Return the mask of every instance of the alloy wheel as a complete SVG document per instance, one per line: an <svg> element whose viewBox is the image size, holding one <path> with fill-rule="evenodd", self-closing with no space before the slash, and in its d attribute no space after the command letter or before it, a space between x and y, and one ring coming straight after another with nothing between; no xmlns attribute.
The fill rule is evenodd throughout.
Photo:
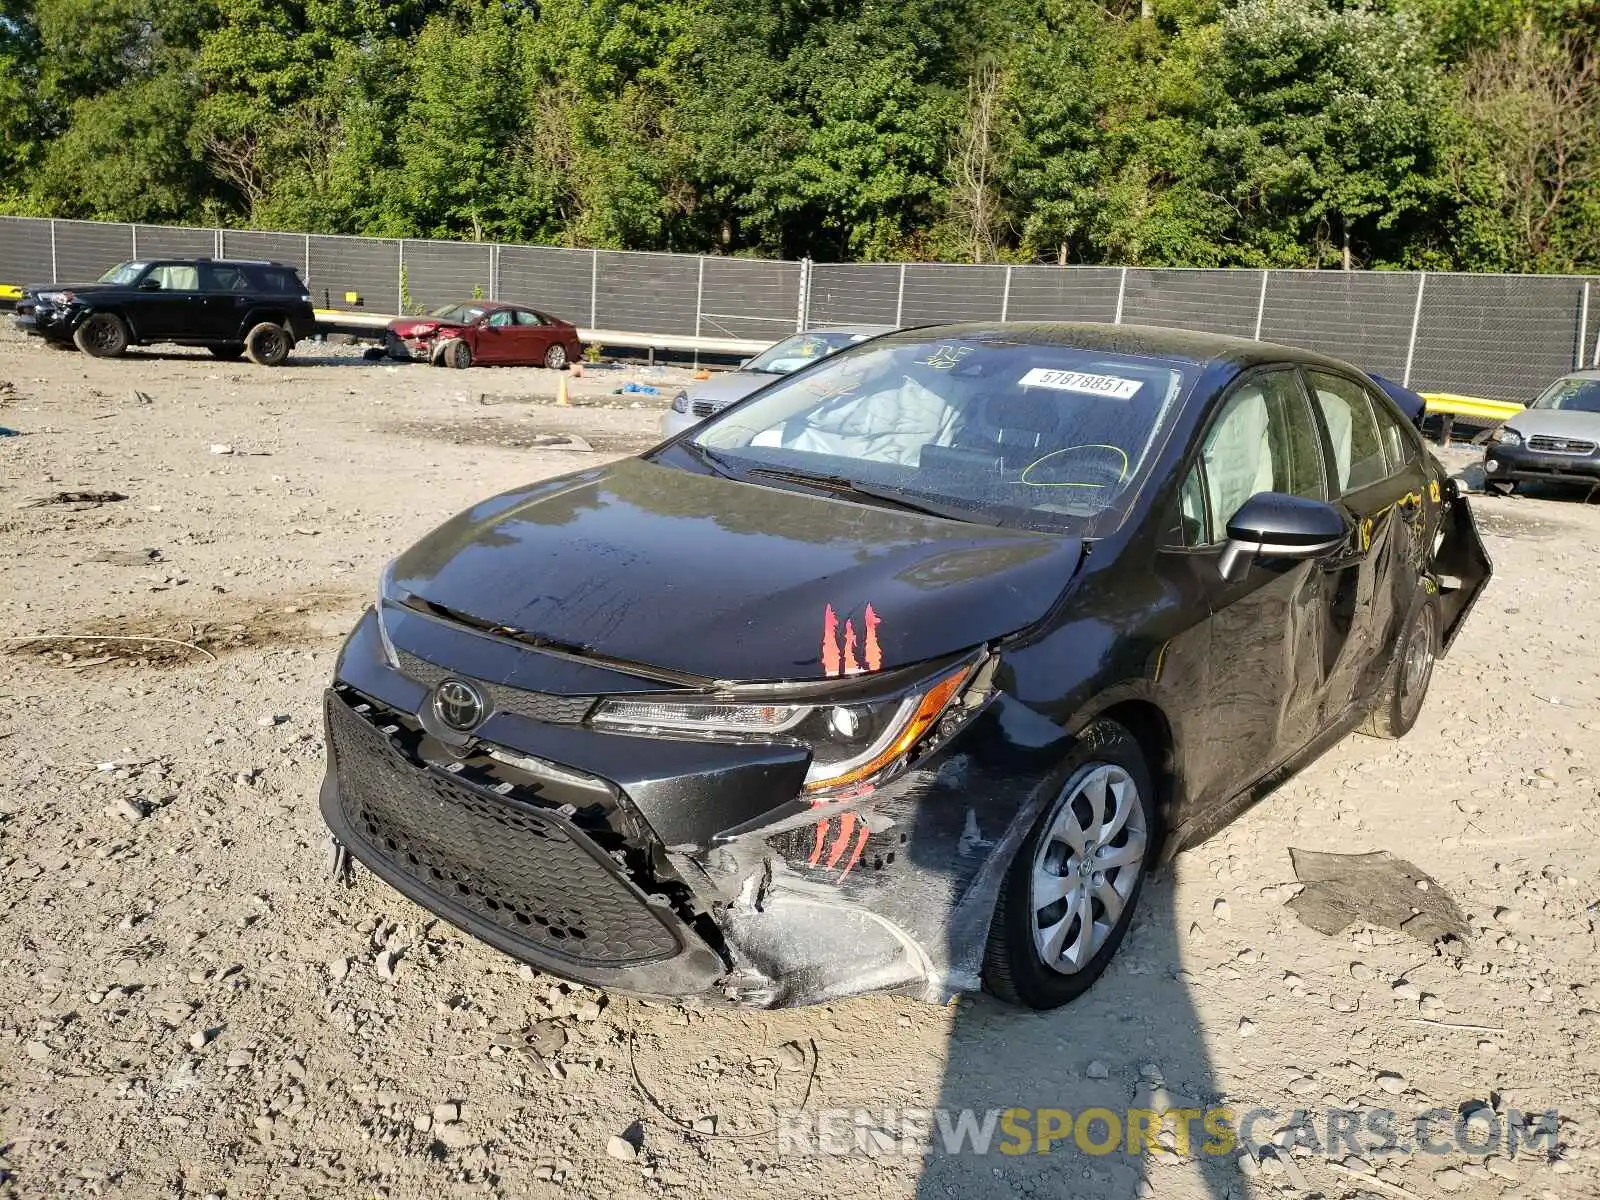
<svg viewBox="0 0 1600 1200"><path fill-rule="evenodd" d="M1425 604L1420 609L1407 644L1401 677L1401 709L1408 717L1419 707L1427 690L1435 660L1435 610L1433 605Z"/></svg>
<svg viewBox="0 0 1600 1200"><path fill-rule="evenodd" d="M1143 867L1149 837L1143 807L1134 779L1120 765L1092 762L1079 771L1063 790L1034 858L1030 890L1030 911L1036 949L1042 962L1055 971L1070 975L1083 969L1111 936L1133 894Z"/></svg>

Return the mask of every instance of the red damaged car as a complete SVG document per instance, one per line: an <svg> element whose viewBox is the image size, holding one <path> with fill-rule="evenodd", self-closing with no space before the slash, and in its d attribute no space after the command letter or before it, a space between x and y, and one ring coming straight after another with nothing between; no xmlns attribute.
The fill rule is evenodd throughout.
<svg viewBox="0 0 1600 1200"><path fill-rule="evenodd" d="M582 354L577 328L566 321L527 307L499 302L474 300L444 306L425 316L398 318L387 325L384 350L392 358L463 368L476 365L544 366L553 369L563 369Z"/></svg>

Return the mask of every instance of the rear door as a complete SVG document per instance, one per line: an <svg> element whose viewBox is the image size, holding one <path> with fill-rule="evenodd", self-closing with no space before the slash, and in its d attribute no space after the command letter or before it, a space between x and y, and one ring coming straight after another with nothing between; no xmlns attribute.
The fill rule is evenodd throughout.
<svg viewBox="0 0 1600 1200"><path fill-rule="evenodd" d="M237 341L241 339L241 326L251 302L252 281L243 267L231 264L201 263L199 269L201 290L200 317L195 332L197 336L216 341Z"/></svg>
<svg viewBox="0 0 1600 1200"><path fill-rule="evenodd" d="M1309 742L1320 727L1323 676L1320 637L1325 580L1321 561L1255 557L1241 579L1223 579L1220 568L1228 521L1252 495L1272 491L1326 500L1328 488L1318 426L1297 369L1287 365L1248 374L1222 398L1194 452L1180 495L1179 539L1193 558L1211 611L1206 646L1207 735L1191 757L1191 793L1200 808L1228 799Z"/></svg>
<svg viewBox="0 0 1600 1200"><path fill-rule="evenodd" d="M1306 376L1323 423L1334 491L1357 535L1328 563L1330 588L1323 637L1323 655L1328 671L1324 719L1332 722L1354 702L1368 698L1377 689L1421 580L1430 551L1430 511L1436 511L1438 501L1429 495L1430 482L1421 446L1387 400L1353 378L1330 371L1306 369Z"/></svg>
<svg viewBox="0 0 1600 1200"><path fill-rule="evenodd" d="M192 263L159 263L151 266L136 287L136 297L129 305L137 336L141 340L169 340L193 335L202 320L202 297L197 266Z"/></svg>
<svg viewBox="0 0 1600 1200"><path fill-rule="evenodd" d="M559 337L559 330L550 324L538 313L532 310L519 308L516 312L520 342L521 361L529 365L539 365L543 363L548 349Z"/></svg>

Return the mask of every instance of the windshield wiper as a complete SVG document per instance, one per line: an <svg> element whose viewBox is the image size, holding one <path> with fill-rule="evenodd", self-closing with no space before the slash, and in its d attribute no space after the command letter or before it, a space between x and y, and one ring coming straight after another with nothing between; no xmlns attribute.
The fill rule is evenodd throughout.
<svg viewBox="0 0 1600 1200"><path fill-rule="evenodd" d="M739 468L725 456L691 439L685 439L677 444L709 468L716 474L726 478L737 479L740 473Z"/></svg>
<svg viewBox="0 0 1600 1200"><path fill-rule="evenodd" d="M752 467L745 470L746 475L768 477L841 494L867 497L907 511L975 524L999 526L1001 521L988 513L962 505L944 502L917 494L915 500L903 490L859 482L842 476L812 473L776 467Z"/></svg>

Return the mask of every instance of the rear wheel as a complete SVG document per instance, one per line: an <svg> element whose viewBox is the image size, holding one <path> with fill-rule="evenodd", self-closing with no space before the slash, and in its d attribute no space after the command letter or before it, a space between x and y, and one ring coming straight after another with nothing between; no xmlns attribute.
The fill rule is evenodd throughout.
<svg viewBox="0 0 1600 1200"><path fill-rule="evenodd" d="M1003 884L990 929L983 970L984 986L998 998L1036 1009L1056 1008L1083 993L1104 971L1131 924L1145 878L1158 853L1157 814L1152 776L1138 743L1122 725L1104 719L1085 729L1077 747L1053 776L1055 794L1017 855Z"/></svg>
<svg viewBox="0 0 1600 1200"><path fill-rule="evenodd" d="M231 343L223 345L213 345L208 347L210 354L217 359L228 361L236 360L244 354L245 348L244 343Z"/></svg>
<svg viewBox="0 0 1600 1200"><path fill-rule="evenodd" d="M568 364L568 356L564 346L559 342L549 347L544 357L544 364L548 369L559 370L565 369Z"/></svg>
<svg viewBox="0 0 1600 1200"><path fill-rule="evenodd" d="M129 333L127 327L120 317L111 313L96 313L87 318L74 332L73 340L78 349L94 357L113 357L123 354L129 343Z"/></svg>
<svg viewBox="0 0 1600 1200"><path fill-rule="evenodd" d="M244 351L253 362L259 365L276 367L283 364L288 357L292 344L289 334L279 325L269 322L263 322L253 327L247 335L244 345Z"/></svg>
<svg viewBox="0 0 1600 1200"><path fill-rule="evenodd" d="M1395 651L1395 659L1386 675L1378 696L1359 732L1385 739L1395 739L1405 736L1416 723L1429 687L1438 650L1440 633L1438 606L1431 594L1424 593L1414 605Z"/></svg>

